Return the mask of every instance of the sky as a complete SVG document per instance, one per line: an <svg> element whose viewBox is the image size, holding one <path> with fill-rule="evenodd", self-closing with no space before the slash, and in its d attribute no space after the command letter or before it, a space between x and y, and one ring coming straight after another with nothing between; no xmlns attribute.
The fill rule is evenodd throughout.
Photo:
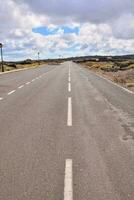
<svg viewBox="0 0 134 200"><path fill-rule="evenodd" d="M4 59L9 60L37 59L38 53L40 51L40 58L44 59L49 58L95 55L111 55L134 54L134 0L59 0L0 0L0 43L3 43Z"/></svg>

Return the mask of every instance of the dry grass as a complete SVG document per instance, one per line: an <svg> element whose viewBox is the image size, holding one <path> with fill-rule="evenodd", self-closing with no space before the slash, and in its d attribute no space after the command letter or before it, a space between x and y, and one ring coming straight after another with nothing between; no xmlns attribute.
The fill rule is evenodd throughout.
<svg viewBox="0 0 134 200"><path fill-rule="evenodd" d="M21 64L21 63L8 64L4 64L4 67L5 71L8 71L20 69L28 68L31 69L29 68L34 68L38 67L42 65L47 65L51 64L52 65L56 65L61 63L61 61L40 61L40 63L37 61L35 61L31 63L28 63L24 64L26 63ZM1 65L0 67L0 72L1 70Z"/></svg>
<svg viewBox="0 0 134 200"><path fill-rule="evenodd" d="M31 64L15 64L15 67L9 65L5 65L4 63L4 70L7 71L15 70L20 69L29 68L38 67L39 65L39 63L37 62L35 62ZM1 69L0 68L0 70L1 70Z"/></svg>
<svg viewBox="0 0 134 200"><path fill-rule="evenodd" d="M90 61L82 63L85 67L90 69L91 70L95 71L100 74L104 76L117 83L129 88L134 91L134 60L124 60L126 61L121 61L115 62L115 61L97 62L93 61L89 62Z"/></svg>
<svg viewBox="0 0 134 200"><path fill-rule="evenodd" d="M111 68L113 66L113 62L98 62L92 61L90 62L85 62L84 64L85 66L94 70L96 69L99 70L97 69L107 68Z"/></svg>

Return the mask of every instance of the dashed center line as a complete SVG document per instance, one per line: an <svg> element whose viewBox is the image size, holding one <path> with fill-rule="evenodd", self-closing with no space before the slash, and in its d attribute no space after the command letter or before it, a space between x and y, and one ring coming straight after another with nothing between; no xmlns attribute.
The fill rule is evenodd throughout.
<svg viewBox="0 0 134 200"><path fill-rule="evenodd" d="M22 85L17 88L20 89L24 87L24 85Z"/></svg>
<svg viewBox="0 0 134 200"><path fill-rule="evenodd" d="M32 82L27 82L26 85L28 85Z"/></svg>
<svg viewBox="0 0 134 200"><path fill-rule="evenodd" d="M68 83L68 92L71 92L71 83Z"/></svg>
<svg viewBox="0 0 134 200"><path fill-rule="evenodd" d="M20 85L17 89L21 89L26 85L28 85L35 81L36 80L40 79L38 78L43 78L41 77L47 73L43 73L43 74L38 77L37 77L31 80L33 81L25 83L25 85ZM16 92L16 90L13 90L9 92L8 91L7 95L10 95ZM5 98L0 97L0 101L1 101Z"/></svg>
<svg viewBox="0 0 134 200"><path fill-rule="evenodd" d="M16 90L14 90L10 92L7 94L10 95L16 92Z"/></svg>
<svg viewBox="0 0 134 200"><path fill-rule="evenodd" d="M71 77L69 75L68 81L71 82Z"/></svg>
<svg viewBox="0 0 134 200"><path fill-rule="evenodd" d="M73 169L73 163L71 159L67 159L65 165L65 173L64 188L64 200L73 200L73 172L72 167Z"/></svg>
<svg viewBox="0 0 134 200"><path fill-rule="evenodd" d="M72 126L72 98L70 97L68 97L68 109L67 122L67 126Z"/></svg>

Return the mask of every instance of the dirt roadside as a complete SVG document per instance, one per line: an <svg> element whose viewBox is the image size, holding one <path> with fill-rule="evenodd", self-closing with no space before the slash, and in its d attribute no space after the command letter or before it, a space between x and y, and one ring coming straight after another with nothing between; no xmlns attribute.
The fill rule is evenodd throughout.
<svg viewBox="0 0 134 200"><path fill-rule="evenodd" d="M103 62L99 61L89 61L79 63L81 64L85 67L91 70L100 75L105 77L122 86L125 87L134 92L134 60L127 60L123 61L107 61Z"/></svg>

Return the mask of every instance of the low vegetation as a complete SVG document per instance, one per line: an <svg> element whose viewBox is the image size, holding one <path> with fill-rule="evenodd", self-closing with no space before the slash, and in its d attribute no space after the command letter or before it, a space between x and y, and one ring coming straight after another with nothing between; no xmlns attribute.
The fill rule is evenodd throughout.
<svg viewBox="0 0 134 200"><path fill-rule="evenodd" d="M124 86L134 91L134 57L128 58L124 58L123 56L118 58L112 57L108 58L108 57L98 59L98 58L87 60L76 61L76 62L80 63L85 67L98 73L110 79L115 82Z"/></svg>
<svg viewBox="0 0 134 200"><path fill-rule="evenodd" d="M4 67L5 71L9 71L14 70L28 68L32 68L36 67L35 68L40 66L42 65L46 65L50 64L52 65L56 65L62 62L62 60L55 60L57 59L53 60L40 60L40 61L28 59L24 61L10 62L4 62ZM1 67L0 69L1 72ZM1 66L1 62L0 65Z"/></svg>
<svg viewBox="0 0 134 200"><path fill-rule="evenodd" d="M70 61L70 60L81 64L85 67L98 73L110 79L115 82L124 86L134 91L134 55L127 55L125 56L115 56L111 57L103 56L93 56L79 57L63 59L57 59L39 60L41 61L26 59L28 60L17 62L4 62L4 66L6 72L7 71L18 69L29 68L38 67L41 65L56 65L66 61Z"/></svg>

